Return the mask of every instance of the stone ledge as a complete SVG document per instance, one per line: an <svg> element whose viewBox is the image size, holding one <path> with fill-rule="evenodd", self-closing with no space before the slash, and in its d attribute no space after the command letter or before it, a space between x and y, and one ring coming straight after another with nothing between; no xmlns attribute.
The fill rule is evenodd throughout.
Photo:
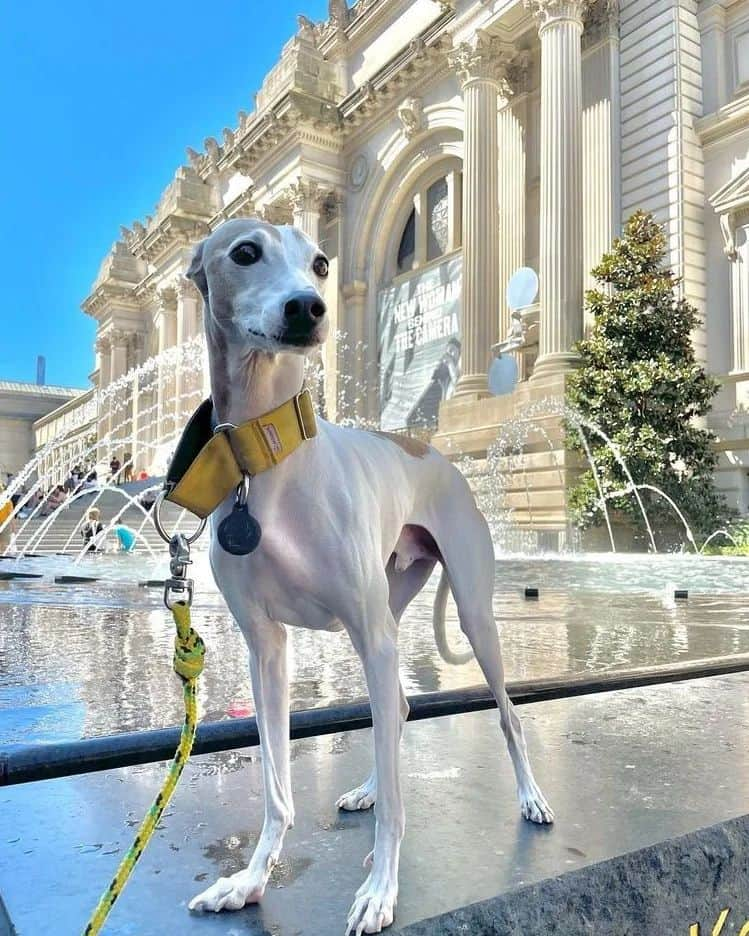
<svg viewBox="0 0 749 936"><path fill-rule="evenodd" d="M515 890L393 931L393 936L511 936L575 936L589 933L598 936L643 936L647 934L688 936L691 924L700 923L700 933L711 933L721 910L731 908L721 934L738 934L749 917L749 814Z"/></svg>

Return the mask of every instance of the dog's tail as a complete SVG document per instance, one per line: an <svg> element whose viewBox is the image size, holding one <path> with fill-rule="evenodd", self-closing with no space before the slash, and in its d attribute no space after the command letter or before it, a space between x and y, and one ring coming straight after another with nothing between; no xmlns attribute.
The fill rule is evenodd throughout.
<svg viewBox="0 0 749 936"><path fill-rule="evenodd" d="M456 665L462 665L474 657L472 649L461 653L455 653L449 647L446 634L445 619L447 600L450 588L446 571L443 566L436 592L433 613L433 623L435 640L439 654L445 662Z"/></svg>

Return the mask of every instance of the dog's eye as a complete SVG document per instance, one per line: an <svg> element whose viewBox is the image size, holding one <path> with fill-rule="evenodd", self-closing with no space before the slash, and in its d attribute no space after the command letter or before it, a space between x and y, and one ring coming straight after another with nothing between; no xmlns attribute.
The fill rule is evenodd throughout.
<svg viewBox="0 0 749 936"><path fill-rule="evenodd" d="M327 277L329 269L328 260L323 256L317 256L313 262L313 270L317 276L322 278Z"/></svg>
<svg viewBox="0 0 749 936"><path fill-rule="evenodd" d="M239 245L232 250L230 254L232 261L239 265L246 266L250 265L258 261L262 254L261 247L253 242L248 242Z"/></svg>

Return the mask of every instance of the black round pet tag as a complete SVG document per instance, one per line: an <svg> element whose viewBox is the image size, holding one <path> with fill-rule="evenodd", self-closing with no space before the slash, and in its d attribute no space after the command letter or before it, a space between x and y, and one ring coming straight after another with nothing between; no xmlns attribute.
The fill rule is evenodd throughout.
<svg viewBox="0 0 749 936"><path fill-rule="evenodd" d="M225 551L233 555L242 556L253 552L259 545L262 533L261 526L254 516L250 514L246 504L235 503L231 513L222 520L217 529L218 542Z"/></svg>

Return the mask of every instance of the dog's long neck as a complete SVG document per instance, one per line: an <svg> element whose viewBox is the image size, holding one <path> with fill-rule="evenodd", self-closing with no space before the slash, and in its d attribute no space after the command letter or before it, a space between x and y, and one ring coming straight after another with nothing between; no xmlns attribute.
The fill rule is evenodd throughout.
<svg viewBox="0 0 749 936"><path fill-rule="evenodd" d="M211 391L218 422L228 422L237 425L260 416L281 405L301 390L304 377L304 356L294 354L272 354L256 350L240 350L234 347L223 331L210 325L206 329Z"/></svg>

